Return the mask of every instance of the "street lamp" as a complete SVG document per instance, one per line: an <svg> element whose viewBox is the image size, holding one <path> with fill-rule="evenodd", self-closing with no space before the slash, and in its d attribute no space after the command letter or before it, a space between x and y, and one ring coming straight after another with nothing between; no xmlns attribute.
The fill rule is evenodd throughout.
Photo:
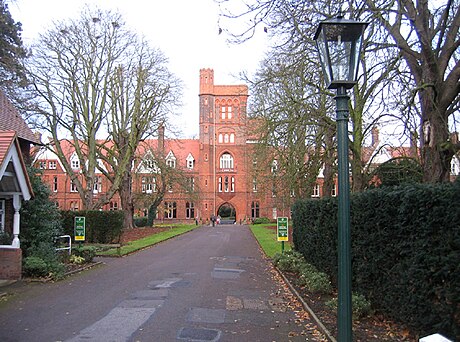
<svg viewBox="0 0 460 342"><path fill-rule="evenodd" d="M344 19L340 16L337 18L321 21L314 36L328 89L336 89L336 105L338 172L338 342L352 342L351 267L350 210L349 192L350 194L348 151L348 120L349 112L348 108L349 98L346 91L356 85L359 58L361 51L363 33L368 23Z"/></svg>

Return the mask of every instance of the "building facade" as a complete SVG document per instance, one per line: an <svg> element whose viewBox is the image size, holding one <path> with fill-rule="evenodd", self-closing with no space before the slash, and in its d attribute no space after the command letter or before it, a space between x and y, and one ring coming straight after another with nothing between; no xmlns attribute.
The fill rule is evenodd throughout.
<svg viewBox="0 0 460 342"><path fill-rule="evenodd" d="M249 122L247 111L248 89L246 85L214 85L214 71L210 69L200 69L199 103L199 139L165 139L161 129L158 139L148 139L137 147L137 162L133 169L133 191L144 195L153 194L158 191L158 172L155 159L159 150L163 154L166 164L173 169L180 169L188 187L172 182L165 193L163 202L158 208L157 219L184 221L197 219L206 223L212 216L225 215L236 221L243 222L260 217L274 218L289 214L289 204L280 210L275 207L272 194L258 190L253 178L254 157L252 152L254 141L250 139ZM52 197L62 210L79 210L83 209L79 193L55 153L49 150L44 150L36 154L35 165L43 171L43 181L50 186ZM104 195L109 186L108 181L101 173L97 173L93 188L94 199ZM81 167L77 158L70 145L62 142L73 170L78 173ZM103 206L101 210L116 210L121 209L120 197L116 194L110 202ZM137 207L137 215L145 215L147 208Z"/></svg>
<svg viewBox="0 0 460 342"><path fill-rule="evenodd" d="M244 85L216 85L214 81L214 70L201 68L199 84L199 139L164 139L164 129L160 129L158 139L147 139L138 146L136 152L136 162L132 170L132 190L138 198L152 197L161 192L162 181L160 176L159 155L169 169L180 171L180 177L169 179L162 202L157 208L157 219L163 220L208 222L212 216L222 216L238 222L244 222L261 217L271 218L290 216L290 208L294 199L291 191L272 181L277 169L276 160L259 162L255 153L255 138L251 128L257 124L247 116L248 87ZM50 187L54 199L62 210L80 210L84 208L78 191L53 151L45 150L35 156L35 164L43 170L43 179ZM372 144L363 148L364 154L364 163L370 170L395 157L416 155L415 146L394 148L380 141L378 129L374 128L372 132ZM100 173L96 173L93 188L93 199L104 196L110 185L109 181ZM62 142L68 161L77 174L81 168L79 160L69 144ZM312 191L312 198L323 197L323 176L321 170ZM119 197L117 193L101 210L122 210ZM147 213L148 201L137 200L136 214L141 216ZM456 176L460 170L458 158L453 158L453 172ZM334 197L337 193L336 184L331 193Z"/></svg>

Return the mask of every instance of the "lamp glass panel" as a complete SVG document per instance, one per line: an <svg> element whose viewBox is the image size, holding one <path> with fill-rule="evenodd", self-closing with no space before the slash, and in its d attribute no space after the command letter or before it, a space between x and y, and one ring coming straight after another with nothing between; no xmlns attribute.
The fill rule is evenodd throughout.
<svg viewBox="0 0 460 342"><path fill-rule="evenodd" d="M342 81L351 82L355 81L355 77L357 76L357 66L359 58L359 49L361 45L363 26L362 24L325 24L324 29L325 35L329 50L332 73L331 77L333 82L338 82Z"/></svg>
<svg viewBox="0 0 460 342"><path fill-rule="evenodd" d="M320 60L324 75L326 84L330 84L332 80L331 73L331 65L329 59L327 48L327 41L323 38L325 38L324 31L322 31L319 35L316 41L317 47L319 54Z"/></svg>

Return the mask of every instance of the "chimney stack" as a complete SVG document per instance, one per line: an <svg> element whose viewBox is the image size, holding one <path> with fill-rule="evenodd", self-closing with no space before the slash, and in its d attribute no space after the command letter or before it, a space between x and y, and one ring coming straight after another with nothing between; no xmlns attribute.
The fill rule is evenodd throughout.
<svg viewBox="0 0 460 342"><path fill-rule="evenodd" d="M379 143L379 131L377 127L375 126L374 126L371 131L372 141L372 147L377 147L377 146Z"/></svg>

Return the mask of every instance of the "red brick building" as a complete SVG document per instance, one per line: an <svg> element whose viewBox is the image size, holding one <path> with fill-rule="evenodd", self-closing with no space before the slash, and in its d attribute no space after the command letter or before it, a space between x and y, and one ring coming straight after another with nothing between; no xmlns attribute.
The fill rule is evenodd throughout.
<svg viewBox="0 0 460 342"><path fill-rule="evenodd" d="M175 140L165 139L161 132L159 139L151 139L138 146L137 155L140 161L133 169L133 192L152 193L156 191L155 176L151 170L143 167L144 163L150 159L153 164L155 159L150 152L161 148L168 166L181 169L187 179L194 196L185 192L176 184L172 184L166 193L162 204L158 209L158 218L185 221L199 219L205 221L214 215L218 215L225 207L227 214L237 221L260 217L274 217L289 214L289 204L280 209L275 208L272 193L258 191L257 184L253 178L252 167L255 163L252 151L253 142L248 131L250 126L246 111L248 95L247 85L214 85L214 71L210 69L201 69L200 74L199 103L199 139L183 139ZM82 200L55 154L50 151L42 151L36 155L36 165L44 171L44 181L50 185L53 195L60 208L67 210L82 210ZM94 185L93 196L101 196L108 187L108 180L100 175ZM77 173L80 167L78 160L66 143L63 148L68 150L68 159ZM119 196L115 196L102 210L120 210ZM140 208L139 212L145 212Z"/></svg>
<svg viewBox="0 0 460 342"><path fill-rule="evenodd" d="M214 80L214 71L210 69L200 69L199 104L199 139L185 139L173 140L164 138L164 131L160 130L159 138L147 140L137 147L137 162L133 169L133 193L149 195L158 191L158 186L155 153L161 152L168 166L181 171L188 189L178 182L173 182L168 187L162 203L158 208L157 219L188 221L193 222L196 218L206 222L212 215L230 216L238 222L260 217L275 218L279 216L290 216L290 206L295 198L291 197L291 192L272 182L270 176L276 167L276 161L258 161L253 152L255 140L250 128L256 123L247 117L248 89L246 85L215 85ZM58 206L65 210L78 210L83 208L79 194L54 153L46 151L36 156L36 164L44 170L44 179L50 186ZM378 129L374 128L372 132L372 144L364 148L364 164L371 169L393 157L416 154L415 146L394 148L380 141ZM108 180L98 173L93 192L94 199L105 194L109 186ZM63 144L73 169L78 172L80 168L79 162L69 145ZM311 197L323 197L323 178L321 170ZM121 210L120 198L116 194L108 204L104 205L103 210ZM459 167L458 158L453 159L454 174L458 174ZM144 215L147 209L137 204L137 214ZM331 195L335 196L337 192L335 187ZM257 167L259 174L253 172Z"/></svg>

